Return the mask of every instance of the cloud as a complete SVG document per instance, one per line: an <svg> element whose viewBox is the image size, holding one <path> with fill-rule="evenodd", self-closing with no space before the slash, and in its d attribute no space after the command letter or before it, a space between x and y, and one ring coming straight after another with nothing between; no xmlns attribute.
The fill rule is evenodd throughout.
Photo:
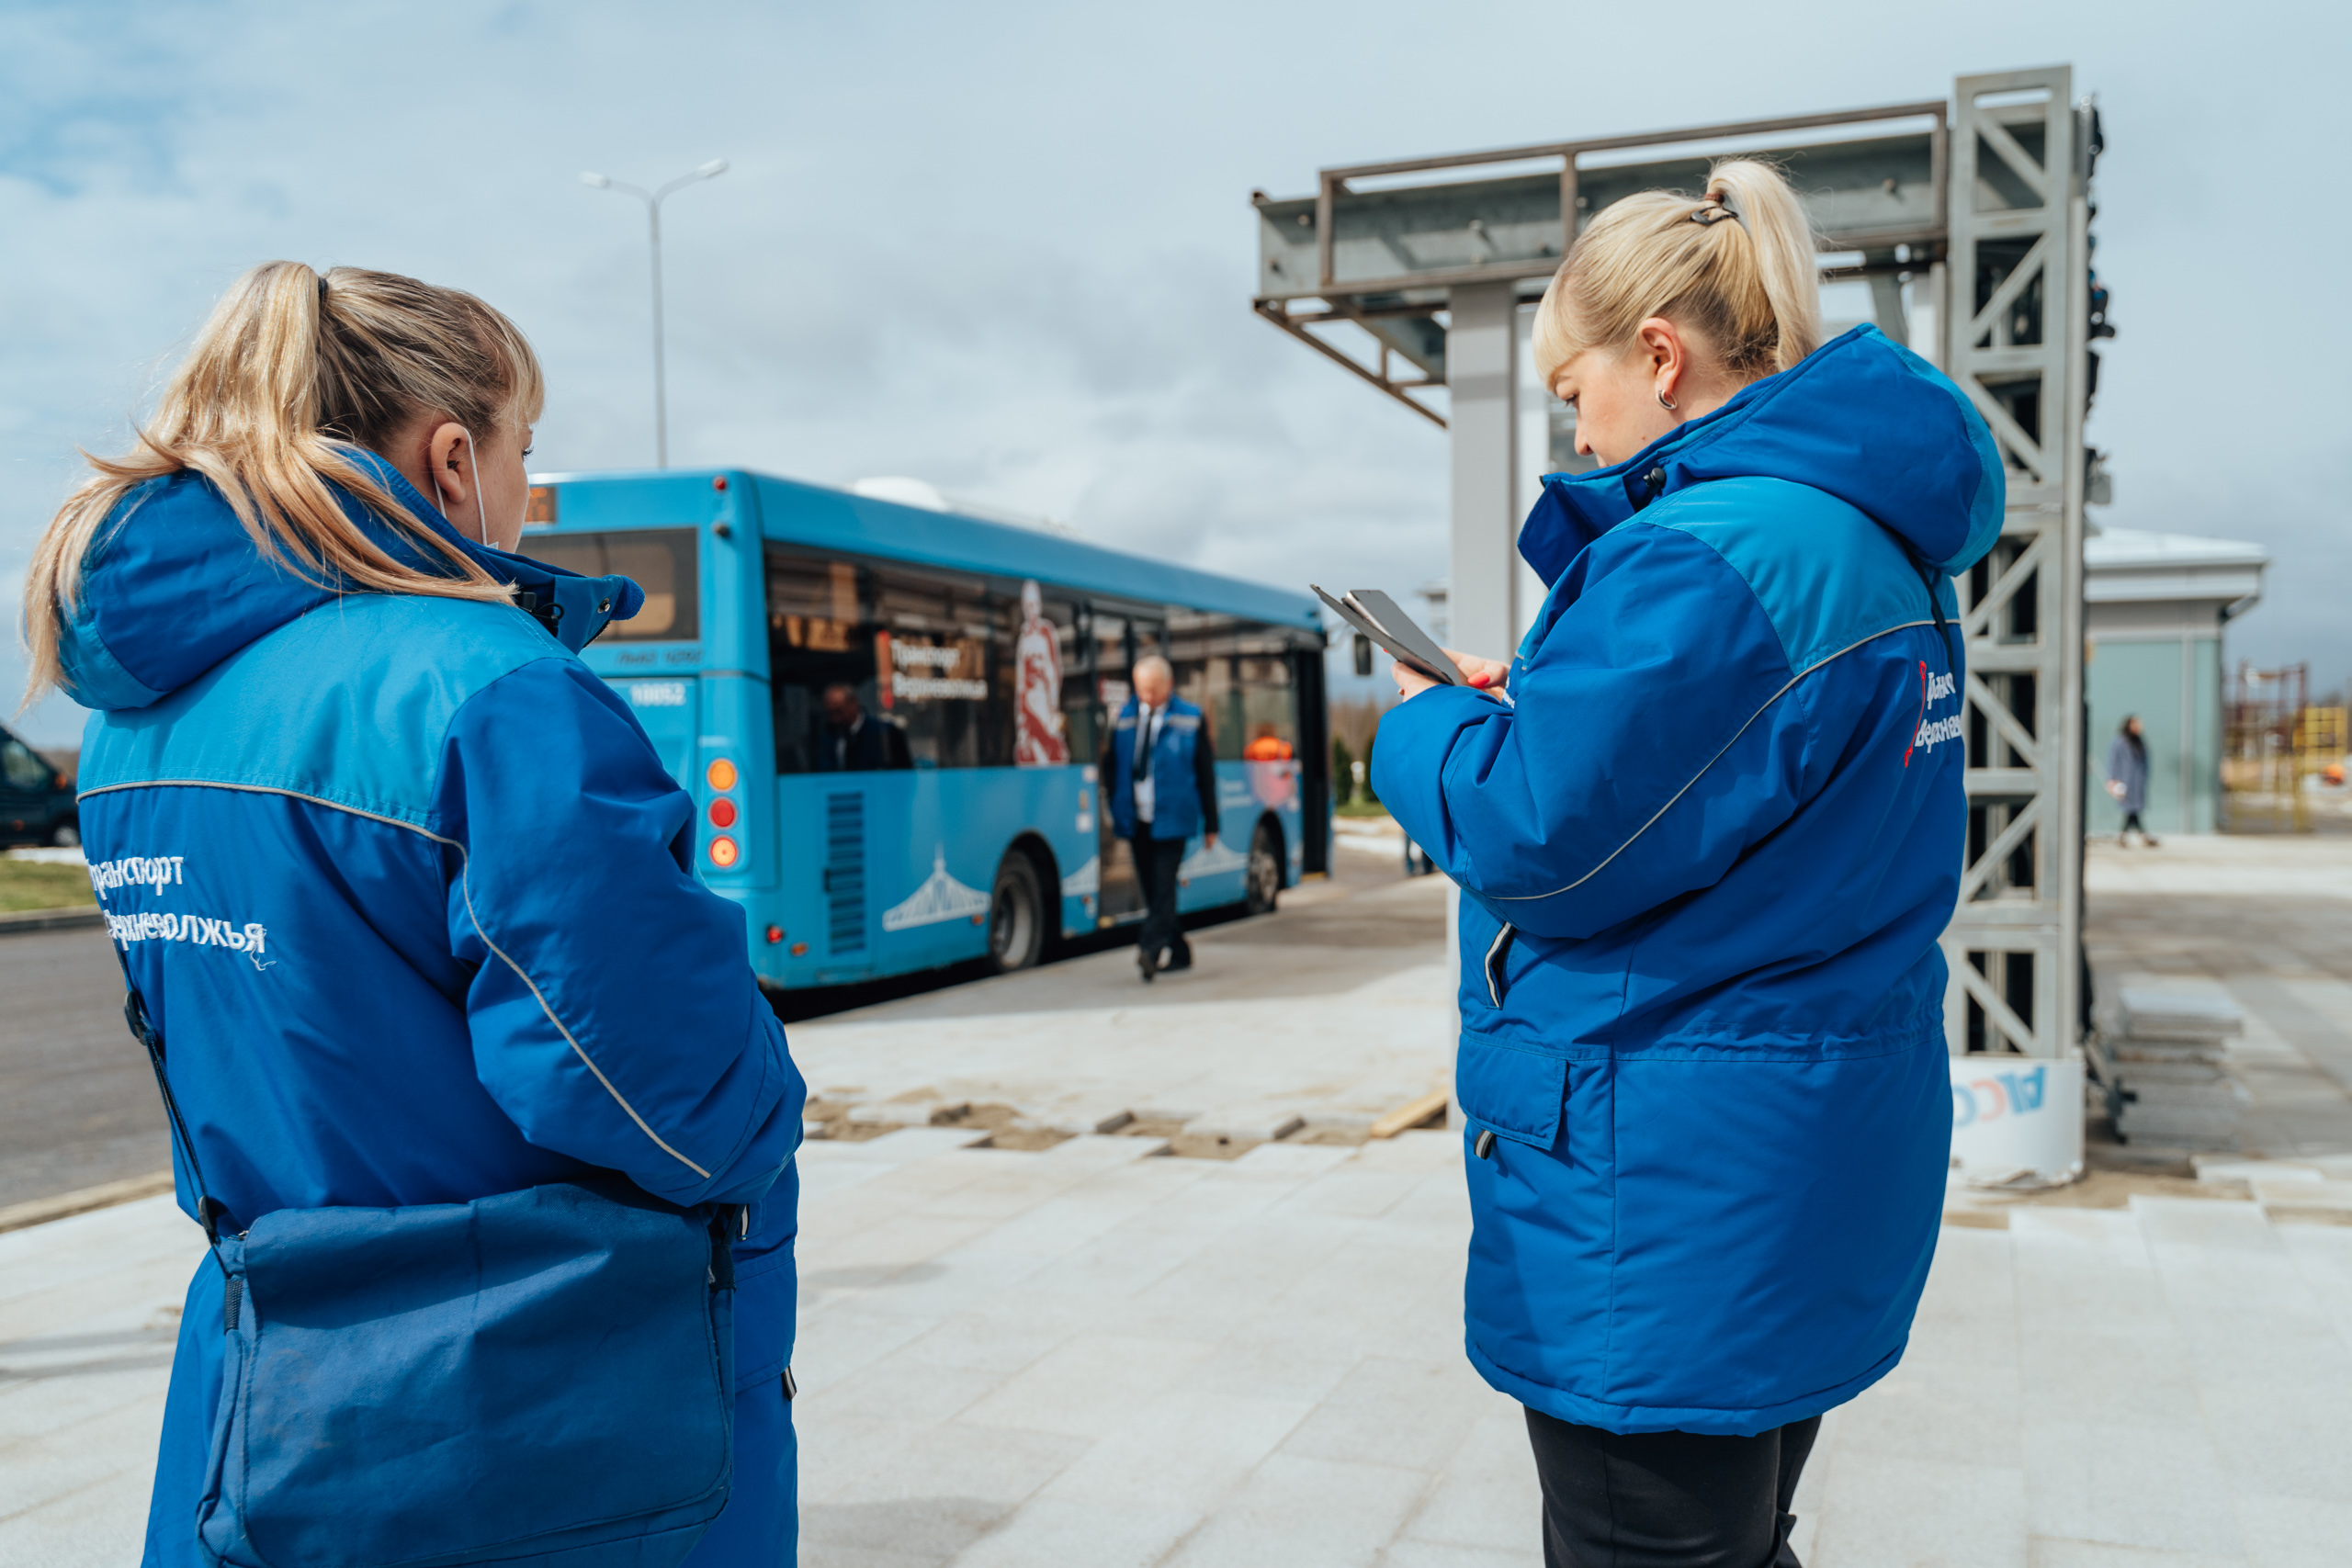
<svg viewBox="0 0 2352 1568"><path fill-rule="evenodd" d="M2352 670L2344 527L2346 319L2301 302L2335 270L2352 220L2291 149L2336 145L2350 114L2329 75L2347 27L2335 10L2277 7L2275 24L2216 30L2177 9L1995 0L1975 13L1968 59L1945 58L1858 0L1815 6L1803 28L1729 0L1688 0L1680 35L1705 40L1706 68L1632 69L1661 56L1646 13L1540 4L1463 4L1442 18L1395 3L1165 6L680 4L653 11L608 0L481 6L375 0L329 8L35 4L0 13L0 575L15 570L75 473L74 445L112 446L209 304L243 266L277 255L381 266L471 288L516 315L547 358L552 392L536 460L553 469L644 465L652 453L643 211L575 183L582 167L649 185L723 154L730 173L678 195L664 212L673 460L752 466L822 481L909 472L987 501L1060 517L1098 541L1284 584L1330 575L1408 589L1445 570L1445 436L1252 318L1253 187L1304 192L1318 165L1944 95L1957 68L2066 57L2104 103L2111 148L2099 172L2099 257L2120 321L2091 430L2118 477L2117 525L2262 539L2279 555L2269 603L2232 630L2232 649ZM44 740L74 728L70 712L43 709Z"/></svg>

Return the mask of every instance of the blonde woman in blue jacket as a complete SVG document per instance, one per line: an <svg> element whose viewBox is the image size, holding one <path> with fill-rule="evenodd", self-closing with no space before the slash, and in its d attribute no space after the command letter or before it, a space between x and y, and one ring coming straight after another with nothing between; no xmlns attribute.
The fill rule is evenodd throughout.
<svg viewBox="0 0 2352 1568"><path fill-rule="evenodd" d="M748 964L744 916L689 874L695 804L664 771L627 705L582 664L577 649L642 597L624 578L583 579L515 554L527 488L524 461L543 394L538 360L512 321L474 297L385 273L274 262L240 279L195 341L130 456L103 460L42 536L26 592L35 692L54 685L93 710L81 757L81 827L109 929L166 1051L180 1144L179 1201L230 1247L290 1216L398 1228L506 1195L596 1190L682 1215L723 1205L726 1240L704 1239L682 1294L731 1280L733 1391L689 1378L649 1386L611 1374L630 1346L561 1370L554 1397L485 1409L473 1384L427 1375L323 1410L303 1401L304 1379L273 1390L345 1450L264 1462L276 1431L221 1451L230 1411L252 1408L243 1370L303 1317L209 1256L191 1280L165 1407L144 1563L483 1562L447 1542L499 1540L498 1561L531 1564L574 1521L623 1538L548 1559L569 1568L724 1568L790 1561L796 1529L795 1450L785 1375L793 1335L797 1149L805 1089ZM507 1280L436 1364L456 1374L543 1334L548 1299ZM530 1279L599 1279L615 1304L646 1280L587 1244ZM391 1452L365 1441L371 1403L439 1427ZM718 1407L695 1452L646 1438L691 1399ZM394 1345L411 1311L360 1321L368 1344Z"/></svg>
<svg viewBox="0 0 2352 1568"><path fill-rule="evenodd" d="M1819 344L1814 249L1801 209L1775 170L1736 160L1716 166L1702 197L1648 192L1599 213L1564 262L1538 310L1533 350L1545 385L1577 410L1578 445L1606 466L1546 479L1519 547L1551 591L1513 660L1461 660L1476 685L1507 687L1514 704L1398 672L1404 701L1382 722L1374 771L1382 801L1463 889L1458 1077L1475 1227L1466 1293L1468 1354L1491 1384L1524 1403L1544 1487L1547 1562L1631 1568L1786 1565L1791 1497L1821 1415L1883 1378L1900 1358L1935 1246L1951 1130L1939 935L1954 907L1964 840L1960 643L1949 576L1981 558L2002 525L2004 475L1985 426L1953 383L1869 327Z"/></svg>

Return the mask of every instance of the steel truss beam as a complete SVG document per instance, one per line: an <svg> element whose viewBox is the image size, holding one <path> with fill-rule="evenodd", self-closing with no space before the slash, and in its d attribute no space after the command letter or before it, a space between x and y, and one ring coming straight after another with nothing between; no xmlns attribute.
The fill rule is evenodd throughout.
<svg viewBox="0 0 2352 1568"><path fill-rule="evenodd" d="M1959 908L1942 941L1951 972L1946 1010L1951 1048L2058 1056L2076 1046L2081 1009L2082 584L2087 214L2084 124L2071 96L2071 70L2056 67L1960 78L1951 123L1945 368L1985 418L2009 469L2008 509L1995 552L1959 582L1969 671L1963 693L1970 829Z"/></svg>

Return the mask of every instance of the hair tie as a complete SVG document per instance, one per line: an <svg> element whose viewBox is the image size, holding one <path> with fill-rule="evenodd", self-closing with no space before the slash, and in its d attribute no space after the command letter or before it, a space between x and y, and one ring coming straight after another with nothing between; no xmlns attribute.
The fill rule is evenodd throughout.
<svg viewBox="0 0 2352 1568"><path fill-rule="evenodd" d="M1690 213L1690 221L1711 227L1727 218L1737 223L1745 232L1748 230L1744 216L1739 212L1726 193L1712 193L1703 198L1703 204Z"/></svg>

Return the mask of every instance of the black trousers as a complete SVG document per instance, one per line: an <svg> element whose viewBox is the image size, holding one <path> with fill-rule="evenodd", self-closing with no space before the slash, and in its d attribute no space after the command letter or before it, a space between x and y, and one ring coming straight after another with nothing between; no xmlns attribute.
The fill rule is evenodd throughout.
<svg viewBox="0 0 2352 1568"><path fill-rule="evenodd" d="M1786 1540L1795 1519L1789 1510L1804 1463L1819 1430L1818 1416L1748 1438L1669 1432L1625 1436L1560 1421L1530 1408L1526 1416L1543 1492L1546 1568L1802 1568Z"/></svg>
<svg viewBox="0 0 2352 1568"><path fill-rule="evenodd" d="M1130 840L1137 877L1146 900L1146 913L1138 938L1138 949L1156 962L1161 953L1171 953L1177 963L1188 962L1191 954L1177 915L1178 869L1183 858L1186 840L1155 839L1141 831Z"/></svg>
<svg viewBox="0 0 2352 1568"><path fill-rule="evenodd" d="M2145 836L2145 830L2141 822L2139 812L2135 810L2126 811L2119 835L2137 831Z"/></svg>

